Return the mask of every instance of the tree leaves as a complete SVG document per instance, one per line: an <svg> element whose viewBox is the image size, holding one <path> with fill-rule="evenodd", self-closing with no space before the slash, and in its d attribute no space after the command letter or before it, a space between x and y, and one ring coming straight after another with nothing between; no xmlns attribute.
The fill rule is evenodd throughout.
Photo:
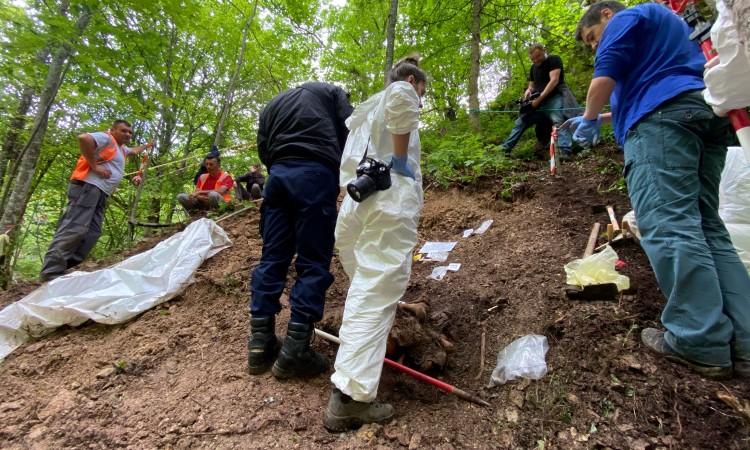
<svg viewBox="0 0 750 450"><path fill-rule="evenodd" d="M78 133L106 129L113 119L124 118L133 122L138 144L157 136L159 151L152 156L161 163L195 155L186 165L149 177L138 212L139 216L181 217L172 200L177 192L189 190L200 155L208 151L238 61L243 28L254 9L256 0L25 0L0 0L0 138L5 137L24 90L33 87L35 94L29 114L33 116L55 48L73 44L73 57L55 102L39 160L41 165L51 161L30 201L33 214L56 218L60 211L68 176L78 153L75 137ZM257 13L248 30L245 60L236 76L236 84L222 134L225 147L254 142L258 112L275 94L305 80L316 79L337 83L349 91L354 105L382 89L386 52L386 24L391 0L351 0L334 4L327 0L257 0ZM460 167L463 173L486 174L493 163L480 153L487 140L497 141L497 130L505 130L514 117L482 117L482 124L491 128L492 137L475 138L465 127L469 86L472 0L399 0L393 60L417 50L430 77L424 110L426 159L443 180L451 178L442 168ZM532 41L541 41L554 53L562 54L566 64L566 80L580 96L589 75L591 57L571 40L581 8L572 0L481 0L478 93L481 108L494 100L499 105L516 98L525 87L529 64L525 46ZM96 254L118 250L126 241L108 233L122 233L134 190L124 181L111 205L104 226L107 248L97 247ZM252 148L227 152L223 164L233 172L244 172L257 157ZM25 240L19 257L27 271L39 259L38 250ZM454 158L441 133L456 129L454 142L472 144ZM80 40L76 38L76 19L84 9L94 12ZM39 233L51 237L56 220L46 221ZM27 140L29 120L19 139ZM150 211L151 205L159 205L160 211ZM131 161L128 170L138 166Z"/></svg>

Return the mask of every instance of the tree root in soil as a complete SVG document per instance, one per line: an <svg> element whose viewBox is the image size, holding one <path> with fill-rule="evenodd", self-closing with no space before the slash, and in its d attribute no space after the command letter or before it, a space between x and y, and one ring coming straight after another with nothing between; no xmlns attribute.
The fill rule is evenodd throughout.
<svg viewBox="0 0 750 450"><path fill-rule="evenodd" d="M386 353L389 358L399 361L404 361L422 371L441 371L446 366L449 354L455 350L455 346L444 330L448 322L444 314L430 314L430 308L429 301L423 296L413 302L399 304L395 321L388 338ZM341 324L342 318L341 313L324 318L320 325L320 329L336 334Z"/></svg>

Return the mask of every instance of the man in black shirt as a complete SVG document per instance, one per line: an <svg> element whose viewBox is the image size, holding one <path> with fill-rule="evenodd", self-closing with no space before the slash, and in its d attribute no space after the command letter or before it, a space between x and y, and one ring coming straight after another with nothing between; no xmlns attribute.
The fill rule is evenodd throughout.
<svg viewBox="0 0 750 450"><path fill-rule="evenodd" d="M260 164L253 164L248 172L241 176L235 177L236 185L236 198L243 200L257 200L261 198L262 190L265 182L265 178L261 170ZM247 186L242 186L243 182Z"/></svg>
<svg viewBox="0 0 750 450"><path fill-rule="evenodd" d="M510 153L525 131L536 122L532 118L544 113L558 129L558 148L565 157L571 153L572 140L569 132L559 128L568 118L580 113L577 102L564 81L564 70L561 58L555 55L548 55L541 44L534 44L529 47L529 56L533 63L528 78L529 83L523 97L527 99L535 92L540 92L539 96L531 102L531 106L535 109L534 113L520 116L516 121L510 135L502 145L502 149L506 155Z"/></svg>
<svg viewBox="0 0 750 450"><path fill-rule="evenodd" d="M248 344L248 369L251 374L260 374L271 368L273 375L280 379L318 375L328 369L328 359L310 348L314 322L322 320L326 290L334 280L329 270L334 246L334 232L337 216L338 179L341 156L348 133L345 120L353 111L343 90L327 83L310 82L284 92L273 98L260 114L257 142L260 159L268 169L269 175L264 187L264 200L261 207L261 230L263 246L260 262L251 275L251 334ZM288 268L295 255L296 280L289 293L291 315L283 347L275 335L275 315L282 309L279 300L285 285Z"/></svg>

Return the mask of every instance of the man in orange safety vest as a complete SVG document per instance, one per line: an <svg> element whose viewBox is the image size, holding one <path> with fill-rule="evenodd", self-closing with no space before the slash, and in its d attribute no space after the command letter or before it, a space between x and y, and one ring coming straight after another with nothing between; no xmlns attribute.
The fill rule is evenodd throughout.
<svg viewBox="0 0 750 450"><path fill-rule="evenodd" d="M221 170L220 161L220 157L209 154L204 160L204 164L208 172L200 175L196 183L196 190L190 194L184 193L178 194L177 200L189 213L197 210L217 209L221 203L225 203L231 201L231 190L234 184L232 177L227 173Z"/></svg>
<svg viewBox="0 0 750 450"><path fill-rule="evenodd" d="M60 220L54 237L45 256L40 278L45 282L57 277L82 262L93 248L99 238L107 200L123 178L126 157L139 154L145 149L153 147L153 142L132 148L126 147L132 136L132 127L126 120L116 120L107 132L84 133L77 136L81 154L71 175L67 191L68 203L63 216ZM138 184L140 179L134 178L133 183Z"/></svg>

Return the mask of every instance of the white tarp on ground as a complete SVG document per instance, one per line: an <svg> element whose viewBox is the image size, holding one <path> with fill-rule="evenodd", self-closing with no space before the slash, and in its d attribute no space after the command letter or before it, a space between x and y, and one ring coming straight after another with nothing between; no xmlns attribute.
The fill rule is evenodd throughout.
<svg viewBox="0 0 750 450"><path fill-rule="evenodd" d="M43 285L25 297L0 311L0 361L30 338L44 335L63 325L77 326L89 320L107 324L114 324L124 322L145 311L178 295L192 280L193 273L204 261L232 244L225 231L212 220L203 218L192 223L184 230L170 237L149 250L131 257L111 267L91 272L75 272L61 277Z"/></svg>
<svg viewBox="0 0 750 450"><path fill-rule="evenodd" d="M740 147L729 147L719 189L719 213L729 232L733 244L746 268L750 271L750 163L747 159L746 154Z"/></svg>

